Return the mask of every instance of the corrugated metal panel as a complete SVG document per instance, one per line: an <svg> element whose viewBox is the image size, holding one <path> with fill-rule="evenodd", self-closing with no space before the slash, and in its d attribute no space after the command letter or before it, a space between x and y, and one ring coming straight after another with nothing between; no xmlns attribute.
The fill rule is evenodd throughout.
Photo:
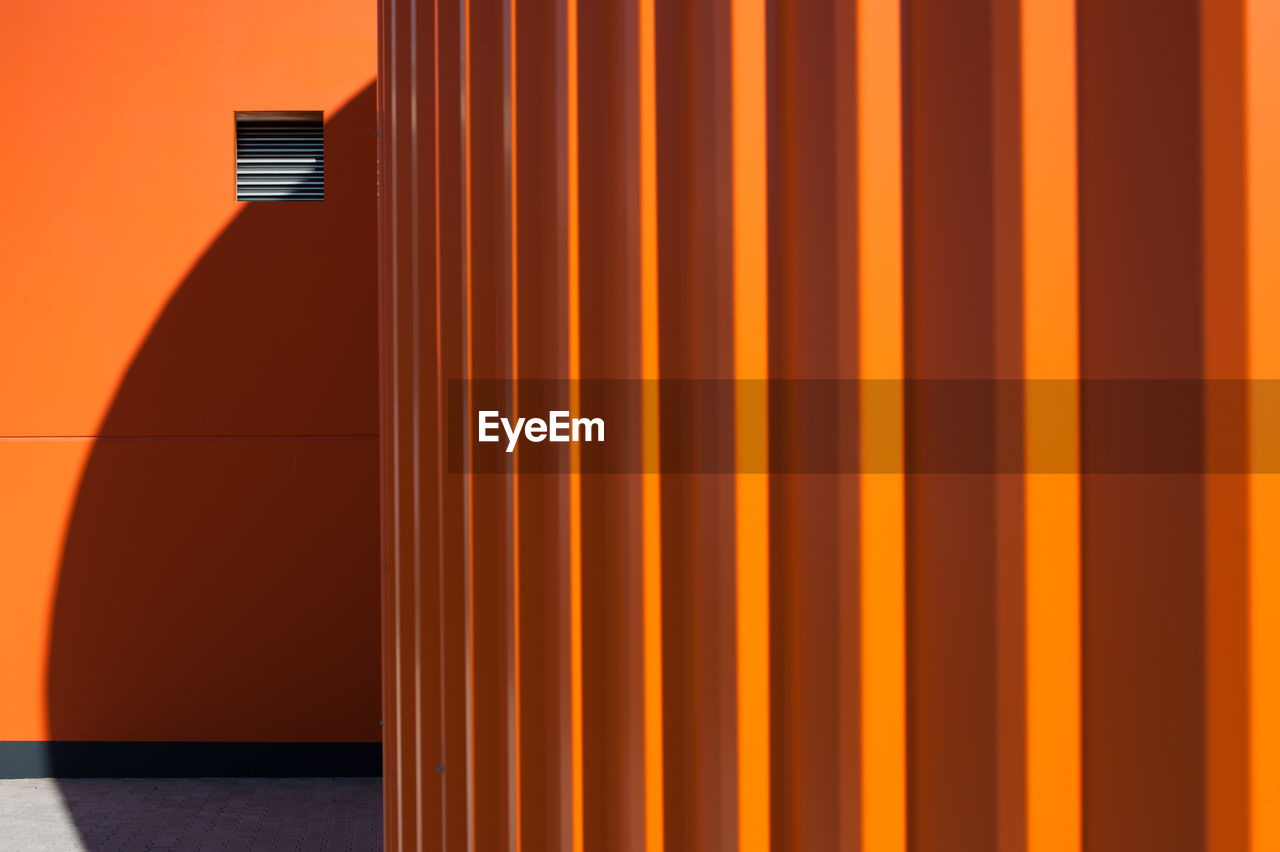
<svg viewBox="0 0 1280 852"><path fill-rule="evenodd" d="M236 147L236 196L238 201L287 201L324 200L324 135L323 114L318 111L301 112L236 112L235 117Z"/></svg>
<svg viewBox="0 0 1280 852"><path fill-rule="evenodd" d="M380 5L386 751L388 848L559 849L1272 849L1280 824L1266 797L1280 771L1277 554L1272 487L1261 404L1221 405L1221 380L1280 379L1273 239L1280 188L1275 115L1280 18L1253 0L1118 3L1078 0L736 0L382 1ZM519 454L501 473L478 473L471 412L449 404L468 380L501 380L506 404L584 406L589 381L622 385L630 421L606 447L603 473L585 473L586 448L556 449L550 475ZM1117 380L1144 393L1173 378L1202 393L1173 422L1136 408L1138 445L1180 433L1194 462L1174 470L1119 470L1107 452ZM730 382L729 405L690 426L677 420L657 381ZM830 431L815 430L788 397L800 379L846 388ZM959 429L936 409L938 382L979 390L978 426ZM991 460L965 473L931 466L960 437ZM815 443L855 436L828 471L803 466Z"/></svg>

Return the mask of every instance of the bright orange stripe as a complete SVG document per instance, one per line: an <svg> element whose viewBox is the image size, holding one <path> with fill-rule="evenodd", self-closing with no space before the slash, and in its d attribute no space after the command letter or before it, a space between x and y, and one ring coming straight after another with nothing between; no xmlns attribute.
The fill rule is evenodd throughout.
<svg viewBox="0 0 1280 852"><path fill-rule="evenodd" d="M1024 309L1026 374L1032 378L1076 379L1079 373L1076 173L1075 0L1022 0L1022 106L1025 305Z"/></svg>
<svg viewBox="0 0 1280 852"><path fill-rule="evenodd" d="M1247 244L1249 378L1253 389L1250 417L1251 470L1277 470L1278 457L1274 427L1279 409L1275 392L1258 380L1280 380L1280 336L1275 333L1280 317L1280 247L1275 237L1280 227L1280 51L1280 8L1267 0L1248 0L1245 9ZM1254 850L1280 849L1280 811L1275 806L1275 791L1280 788L1280 576L1275 569L1280 565L1280 473L1255 473L1249 476L1250 724L1251 750L1250 777L1251 844Z"/></svg>
<svg viewBox="0 0 1280 852"><path fill-rule="evenodd" d="M903 276L900 35L899 0L859 0L856 13L859 273L859 360L863 382L861 459L864 472L860 479L861 550L862 804L862 848L879 852L904 852L907 842L905 656L905 482L902 474Z"/></svg>
<svg viewBox="0 0 1280 852"><path fill-rule="evenodd" d="M648 852L662 852L665 844L663 709L661 483L659 471L659 440L658 399L656 381L659 376L658 328L656 104L654 0L638 0L639 77L639 137L641 332L641 365L643 384L643 423L642 526L643 548L642 584L645 806L645 847Z"/></svg>
<svg viewBox="0 0 1280 852"><path fill-rule="evenodd" d="M584 848L582 612L582 500L579 444L570 443L570 629L572 792L572 850L579 852ZM580 390L577 383L580 377L580 269L578 113L578 57L577 0L567 0L567 75L568 309L570 408L574 416L579 416Z"/></svg>
<svg viewBox="0 0 1280 852"><path fill-rule="evenodd" d="M1025 616L1027 840L1028 852L1077 852L1082 848L1080 594L1080 475L1045 470L1078 470L1078 296L1076 190L1075 3L1071 0L1023 0L1021 7L1025 368L1030 384L1025 408L1028 474L1025 483Z"/></svg>
<svg viewBox="0 0 1280 852"><path fill-rule="evenodd" d="M766 43L764 0L736 0L732 8L732 129L734 308L735 435L736 439L736 585L739 850L767 850L770 845L770 775L769 522L768 477L764 465L767 459L767 399L768 353Z"/></svg>

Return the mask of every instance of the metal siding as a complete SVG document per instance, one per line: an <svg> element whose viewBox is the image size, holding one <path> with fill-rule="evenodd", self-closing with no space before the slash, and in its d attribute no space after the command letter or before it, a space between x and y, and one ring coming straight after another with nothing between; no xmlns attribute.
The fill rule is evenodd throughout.
<svg viewBox="0 0 1280 852"><path fill-rule="evenodd" d="M1273 831L1259 784L1276 775L1271 638L1269 479L1242 474L1081 474L1102 425L1086 378L1277 378L1265 322L1274 320L1274 259L1261 228L1275 218L1270 124L1252 120L1275 105L1275 16L1241 2L1116 5L1090 0L827 0L823 2L382 0L381 137L388 848L553 849L1077 849L1262 849ZM445 382L469 378L763 378L867 379L839 427L855 434L865 473L658 475L656 460L766 451L775 461L800 456L813 434L781 396L759 411L739 384L738 418L677 437L644 391L629 401L644 437L609 451L645 458L644 474L447 473ZM913 379L1036 379L992 398L982 433L994 453L1025 473L903 473L949 436ZM1246 421L1205 400L1200 435L1212 447Z"/></svg>

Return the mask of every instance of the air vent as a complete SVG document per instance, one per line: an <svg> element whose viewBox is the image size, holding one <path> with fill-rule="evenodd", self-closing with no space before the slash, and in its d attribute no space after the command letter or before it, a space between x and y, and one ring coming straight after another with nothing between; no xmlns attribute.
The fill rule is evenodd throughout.
<svg viewBox="0 0 1280 852"><path fill-rule="evenodd" d="M235 112L236 146L236 199L242 201L316 201L324 199L324 159L323 114L319 111L300 112Z"/></svg>

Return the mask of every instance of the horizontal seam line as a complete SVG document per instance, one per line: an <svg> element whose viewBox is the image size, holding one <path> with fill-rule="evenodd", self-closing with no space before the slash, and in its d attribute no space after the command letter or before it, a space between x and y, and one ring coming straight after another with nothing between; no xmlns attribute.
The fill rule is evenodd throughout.
<svg viewBox="0 0 1280 852"><path fill-rule="evenodd" d="M143 441L250 440L320 440L347 439L377 439L379 434L357 434L276 434L212 435L18 435L0 436L0 441L84 440L103 441Z"/></svg>

